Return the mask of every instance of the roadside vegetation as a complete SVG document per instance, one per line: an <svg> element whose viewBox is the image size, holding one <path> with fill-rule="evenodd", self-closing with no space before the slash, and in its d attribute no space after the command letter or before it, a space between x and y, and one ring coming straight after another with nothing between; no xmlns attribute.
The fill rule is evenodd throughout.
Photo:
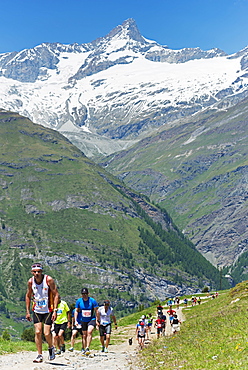
<svg viewBox="0 0 248 370"><path fill-rule="evenodd" d="M218 298L212 299L202 300L201 305L192 307L189 305L187 309L182 309L186 320L181 326L181 331L176 335L155 340L151 345L144 349L140 355L139 363L142 363L142 368L148 370L178 369L189 370L232 370L230 369L244 370L248 369L247 357L248 355L248 339L246 326L247 316L248 281L239 284L234 288L225 292L221 292Z"/></svg>

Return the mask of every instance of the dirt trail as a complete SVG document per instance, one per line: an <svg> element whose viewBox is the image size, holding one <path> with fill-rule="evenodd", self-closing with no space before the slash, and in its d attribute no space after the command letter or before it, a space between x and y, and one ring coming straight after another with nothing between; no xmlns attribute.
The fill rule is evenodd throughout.
<svg viewBox="0 0 248 370"><path fill-rule="evenodd" d="M137 354L139 350L135 336L135 328L134 325L124 328L120 327L117 331L113 330L112 335L112 339L120 344L109 345L109 353L103 353L96 350L92 350L92 357L82 357L79 351L72 352L67 351L63 354L55 357L57 358L53 361L47 360L48 351L43 351L44 361L45 362L38 364L33 363L33 360L36 356L37 352L21 352L14 354L0 355L0 369L3 370L56 370L81 370L85 369L94 370L140 370L136 360ZM171 335L171 327L167 321L166 331L166 335ZM149 339L152 340L156 337L155 329L153 328ZM180 320L183 320L182 309L180 308L177 312ZM128 339L133 337L133 344L129 345ZM97 337L94 341L100 340Z"/></svg>

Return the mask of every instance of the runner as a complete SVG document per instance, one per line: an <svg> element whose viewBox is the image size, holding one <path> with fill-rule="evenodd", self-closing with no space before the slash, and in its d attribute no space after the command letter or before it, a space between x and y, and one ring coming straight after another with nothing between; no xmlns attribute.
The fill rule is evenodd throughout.
<svg viewBox="0 0 248 370"><path fill-rule="evenodd" d="M104 301L104 306L99 307L97 314L97 325L99 325L100 339L100 341L102 345L102 352L108 353L108 346L110 341L111 327L111 319L113 320L115 324L115 328L117 329L117 324L115 315L112 307L110 307L110 303L109 299Z"/></svg>
<svg viewBox="0 0 248 370"><path fill-rule="evenodd" d="M90 351L89 349L92 339L92 333L96 325L96 317L98 309L98 305L95 299L91 297L89 297L89 293L87 288L83 288L81 292L82 294L82 298L79 298L76 302L76 308L74 318L75 316L75 325L81 324L82 326L83 337L82 338L82 355L90 355ZM80 311L82 315L82 320L80 324L78 321L78 314Z"/></svg>
<svg viewBox="0 0 248 370"><path fill-rule="evenodd" d="M74 308L71 315L72 317L72 321L71 325L72 329L71 342L71 347L69 349L70 352L73 352L74 348L75 340L78 333L80 333L81 336L83 336L81 321L82 321L82 316L80 311L78 314L78 315L77 319L79 324L76 327L75 322L75 308ZM83 341L83 338L82 339Z"/></svg>
<svg viewBox="0 0 248 370"><path fill-rule="evenodd" d="M143 320L141 318L136 326L136 336L140 349L143 349L145 340L145 337L147 329Z"/></svg>
<svg viewBox="0 0 248 370"><path fill-rule="evenodd" d="M151 331L153 322L153 318L152 313L149 313L148 316L147 321L148 319L148 324L147 339L149 336L150 333L151 335Z"/></svg>
<svg viewBox="0 0 248 370"><path fill-rule="evenodd" d="M141 318L141 319L144 323L145 326L147 330L146 331L146 339L149 340L149 336L148 323L148 319L146 315L142 315Z"/></svg>
<svg viewBox="0 0 248 370"><path fill-rule="evenodd" d="M167 312L169 316L170 323L172 326L172 321L174 317L174 314L176 314L176 311L171 308L167 311Z"/></svg>
<svg viewBox="0 0 248 370"><path fill-rule="evenodd" d="M60 356L61 352L65 352L64 336L65 328L66 330L67 326L70 327L70 310L66 302L62 300L61 299L59 295L59 301L57 309L57 317L55 321L54 322L54 331L55 335L54 340L54 344L56 349L56 354Z"/></svg>
<svg viewBox="0 0 248 370"><path fill-rule="evenodd" d="M173 334L174 334L179 331L180 331L180 324L181 322L178 318L176 314L174 314L174 317L172 321L172 330Z"/></svg>
<svg viewBox="0 0 248 370"><path fill-rule="evenodd" d="M178 297L175 298L176 309L179 309L180 303L180 298Z"/></svg>
<svg viewBox="0 0 248 370"><path fill-rule="evenodd" d="M28 280L28 286L25 299L26 305L26 318L28 321L32 321L30 310L31 299L33 298L32 311L33 309L33 319L35 331L35 341L38 353L37 358L32 362L39 363L43 362L42 349L42 323L44 323L44 334L49 347L49 360L55 360L55 351L52 340L51 326L57 315L59 295L54 280L49 276L43 274L43 266L39 263L32 264L31 270L33 277Z"/></svg>
<svg viewBox="0 0 248 370"><path fill-rule="evenodd" d="M163 321L165 320L161 319L161 317L159 314L157 318L155 321L154 327L157 329L157 337L158 339L161 335L163 331L164 322Z"/></svg>
<svg viewBox="0 0 248 370"><path fill-rule="evenodd" d="M157 314L159 314L163 313L163 307L160 303L157 307Z"/></svg>
<svg viewBox="0 0 248 370"><path fill-rule="evenodd" d="M166 320L167 319L166 316L167 315L161 314L160 313L159 317L162 321L162 336L165 336L166 324L167 323Z"/></svg>

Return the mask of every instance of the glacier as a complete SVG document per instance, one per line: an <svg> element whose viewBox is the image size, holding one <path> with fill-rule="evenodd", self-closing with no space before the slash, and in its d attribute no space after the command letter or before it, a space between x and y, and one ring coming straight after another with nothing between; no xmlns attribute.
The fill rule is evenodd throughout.
<svg viewBox="0 0 248 370"><path fill-rule="evenodd" d="M176 119L196 113L211 106L217 109L225 109L247 96L248 68L248 47L230 56L218 49L204 51L199 48L186 48L179 50L172 50L142 36L133 19L128 19L105 36L86 44L77 44L65 45L58 43L44 43L33 48L11 53L0 54L0 107L6 110L14 111L29 118L34 122L59 131L89 156L107 155L128 147L149 133L164 125L172 125Z"/></svg>

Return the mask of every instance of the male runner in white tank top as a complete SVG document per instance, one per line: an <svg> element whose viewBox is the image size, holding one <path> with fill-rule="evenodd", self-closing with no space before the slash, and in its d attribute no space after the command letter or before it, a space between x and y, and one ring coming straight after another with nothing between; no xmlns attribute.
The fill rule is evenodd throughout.
<svg viewBox="0 0 248 370"><path fill-rule="evenodd" d="M42 323L44 323L44 334L49 347L49 360L53 360L55 357L55 350L52 343L51 326L57 315L57 308L59 297L58 291L54 281L50 276L43 274L43 266L39 263L32 264L31 270L33 277L28 280L28 286L26 296L26 318L28 321L32 321L30 310L31 298L32 300L32 304L33 318L35 330L35 341L38 353L37 358L32 362L39 363L43 361L42 350Z"/></svg>

